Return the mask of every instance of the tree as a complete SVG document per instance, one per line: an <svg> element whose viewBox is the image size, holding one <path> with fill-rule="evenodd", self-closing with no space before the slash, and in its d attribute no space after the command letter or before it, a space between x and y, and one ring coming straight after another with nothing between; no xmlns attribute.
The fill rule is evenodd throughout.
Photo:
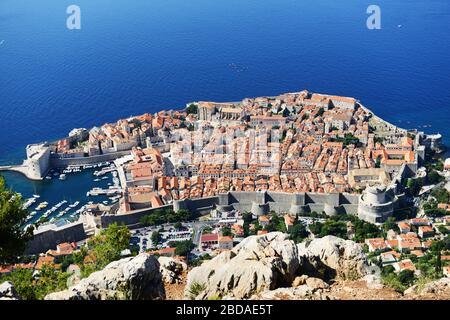
<svg viewBox="0 0 450 320"><path fill-rule="evenodd" d="M436 184L444 180L445 178L441 176L434 170L433 170L428 174L427 179L427 181L431 184Z"/></svg>
<svg viewBox="0 0 450 320"><path fill-rule="evenodd" d="M325 111L323 107L319 109L316 115L317 117L321 117L324 113L324 111Z"/></svg>
<svg viewBox="0 0 450 320"><path fill-rule="evenodd" d="M198 110L198 106L195 104L190 104L186 109L186 113L189 114L197 114Z"/></svg>
<svg viewBox="0 0 450 320"><path fill-rule="evenodd" d="M33 300L37 299L35 291L33 272L34 271L30 269L19 268L13 270L9 275L1 277L1 282L8 281L12 282L15 288L21 299L28 300Z"/></svg>
<svg viewBox="0 0 450 320"><path fill-rule="evenodd" d="M444 188L438 188L434 190L433 190L431 194L434 198L435 197L438 203L449 203L450 201L450 193Z"/></svg>
<svg viewBox="0 0 450 320"><path fill-rule="evenodd" d="M0 176L0 265L12 262L20 255L24 252L26 244L33 236L33 226L25 230L22 227L26 221L28 211L24 209L21 197L12 191L7 189L4 179Z"/></svg>
<svg viewBox="0 0 450 320"><path fill-rule="evenodd" d="M380 156L381 155L377 156L375 164L375 168L380 168L381 166L381 161L382 157Z"/></svg>
<svg viewBox="0 0 450 320"><path fill-rule="evenodd" d="M194 247L194 245L192 241L191 240L187 240L185 241L181 241L176 243L175 250L175 254L179 256L187 256Z"/></svg>
<svg viewBox="0 0 450 320"><path fill-rule="evenodd" d="M71 275L65 272L62 272L49 265L44 265L36 277L33 274L33 270L30 269L18 268L11 272L11 274L5 277L2 277L2 281L10 281L13 283L16 290L21 298L27 300L37 300L42 299L49 293L66 289L67 278Z"/></svg>
<svg viewBox="0 0 450 320"><path fill-rule="evenodd" d="M412 285L413 284L415 279L414 272L411 270L403 270L398 274L398 278L400 282L404 285L408 287Z"/></svg>
<svg viewBox="0 0 450 320"><path fill-rule="evenodd" d="M294 241L295 243L299 243L303 241L304 239L308 237L308 232L304 226L300 223L297 220L290 232L290 239Z"/></svg>
<svg viewBox="0 0 450 320"><path fill-rule="evenodd" d="M102 269L108 264L113 261L120 259L121 253L125 249L129 248L131 235L129 229L125 226L114 223L108 226L108 228L102 230L99 234L88 241L88 246L91 250L95 258L95 269L98 270Z"/></svg>
<svg viewBox="0 0 450 320"><path fill-rule="evenodd" d="M383 229L386 231L393 230L397 232L398 230L398 226L396 222L394 217L390 217L384 222L383 226Z"/></svg>
<svg viewBox="0 0 450 320"><path fill-rule="evenodd" d="M339 221L329 220L324 223L317 222L309 227L311 232L318 237L323 237L329 235L333 235L340 238L346 239L347 237L347 227L345 222Z"/></svg>
<svg viewBox="0 0 450 320"><path fill-rule="evenodd" d="M230 227L225 226L221 228L221 232L222 236L232 236L232 232Z"/></svg>
<svg viewBox="0 0 450 320"><path fill-rule="evenodd" d="M152 233L151 238L152 245L155 246L159 243L160 239L160 233L157 231L156 231Z"/></svg>
<svg viewBox="0 0 450 320"><path fill-rule="evenodd" d="M160 225L166 223L172 223L191 220L193 217L192 213L188 210L182 209L177 212L171 209L166 210L156 210L149 215L144 216L140 219L140 223L144 226L151 226Z"/></svg>
<svg viewBox="0 0 450 320"><path fill-rule="evenodd" d="M182 223L181 222L177 222L174 224L174 228L177 230L181 229L182 227Z"/></svg>
<svg viewBox="0 0 450 320"><path fill-rule="evenodd" d="M418 195L420 191L424 184L424 180L423 178L419 178L415 179L409 178L407 181L407 186L409 190L411 195L416 196Z"/></svg>
<svg viewBox="0 0 450 320"><path fill-rule="evenodd" d="M371 223L362 220L358 218L357 218L353 221L355 232L354 241L359 242L363 242L367 238L373 238L382 237L383 235L380 229L375 225Z"/></svg>
<svg viewBox="0 0 450 320"><path fill-rule="evenodd" d="M438 254L436 258L435 267L436 270L439 274L442 270L442 263L441 254Z"/></svg>

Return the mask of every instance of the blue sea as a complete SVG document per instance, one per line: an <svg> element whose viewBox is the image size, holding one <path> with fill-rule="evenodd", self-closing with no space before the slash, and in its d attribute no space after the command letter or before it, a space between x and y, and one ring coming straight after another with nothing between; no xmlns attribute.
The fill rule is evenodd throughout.
<svg viewBox="0 0 450 320"><path fill-rule="evenodd" d="M370 30L366 27L367 7L375 2L363 0L136 0L0 0L0 164L19 163L25 157L24 148L26 144L63 137L74 127L90 127L133 115L169 108L182 108L188 102L198 100L235 101L244 98L303 90L356 97L383 118L405 128L418 128L430 133L443 133L446 143L450 143L450 0L379 0L375 3L381 7L381 30ZM67 196L74 200L85 194L90 187L80 175L75 181L32 183L17 174L7 173L7 183L27 197L37 190L56 201ZM67 7L73 3L81 8L81 30L66 29Z"/></svg>

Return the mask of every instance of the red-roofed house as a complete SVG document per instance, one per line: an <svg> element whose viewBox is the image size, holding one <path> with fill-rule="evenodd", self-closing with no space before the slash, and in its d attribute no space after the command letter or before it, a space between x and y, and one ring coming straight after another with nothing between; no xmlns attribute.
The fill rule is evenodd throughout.
<svg viewBox="0 0 450 320"><path fill-rule="evenodd" d="M52 256L40 256L36 264L36 268L37 270L41 270L44 265L53 265L54 263L55 258Z"/></svg>
<svg viewBox="0 0 450 320"><path fill-rule="evenodd" d="M400 272L404 270L407 270L416 271L416 268L413 262L409 259L404 259L406 260L403 260L393 264L394 268L396 272Z"/></svg>
<svg viewBox="0 0 450 320"><path fill-rule="evenodd" d="M418 233L421 238L432 237L434 235L434 231L432 227L428 226L420 226L418 232Z"/></svg>
<svg viewBox="0 0 450 320"><path fill-rule="evenodd" d="M263 226L263 227L268 225L270 221L270 217L268 216L266 216L262 215L264 216L259 216L258 219L260 225Z"/></svg>
<svg viewBox="0 0 450 320"><path fill-rule="evenodd" d="M148 252L150 253L148 254L161 255L159 256L173 257L175 256L175 252L176 248L167 247L169 248L164 248L157 250Z"/></svg>
<svg viewBox="0 0 450 320"><path fill-rule="evenodd" d="M13 268L11 267L13 266L3 266L5 267L0 266L0 275L7 275L11 273Z"/></svg>
<svg viewBox="0 0 450 320"><path fill-rule="evenodd" d="M292 228L294 224L296 218L288 214L284 215L284 220L286 228L288 232L291 231Z"/></svg>
<svg viewBox="0 0 450 320"><path fill-rule="evenodd" d="M401 233L406 233L410 232L411 229L409 224L405 222L402 222L398 223L398 225L399 228Z"/></svg>
<svg viewBox="0 0 450 320"><path fill-rule="evenodd" d="M219 236L217 233L214 233L210 234L202 234L200 241L202 244L206 244L210 245L217 244L218 242Z"/></svg>
<svg viewBox="0 0 450 320"><path fill-rule="evenodd" d="M233 238L229 236L222 236L218 238L218 245L219 249L232 249L233 247Z"/></svg>
<svg viewBox="0 0 450 320"><path fill-rule="evenodd" d="M424 218L414 218L410 220L410 224L416 226L426 226L430 225L430 221L428 219Z"/></svg>
<svg viewBox="0 0 450 320"><path fill-rule="evenodd" d="M369 252L381 251L387 249L388 247L386 243L384 238L372 238L370 239L366 239L365 242L367 245L369 249Z"/></svg>

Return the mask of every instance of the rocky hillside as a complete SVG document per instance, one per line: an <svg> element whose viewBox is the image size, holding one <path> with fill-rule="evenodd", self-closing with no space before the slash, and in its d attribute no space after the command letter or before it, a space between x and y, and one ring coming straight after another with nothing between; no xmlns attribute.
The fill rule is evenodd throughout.
<svg viewBox="0 0 450 320"><path fill-rule="evenodd" d="M164 288L158 260L153 256L146 254L141 254L135 257L122 259L111 263L102 270L97 272L92 273L89 277L83 279L77 284L64 291L49 294L44 298L47 300L97 300L130 299L136 300L147 299L165 299Z"/></svg>
<svg viewBox="0 0 450 320"><path fill-rule="evenodd" d="M85 300L130 299L144 300L155 299L273 299L288 300L293 299L310 300L325 299L329 300L406 299L450 299L450 278L444 278L421 286L415 285L401 294L390 288L384 287L379 277L373 274L361 246L351 241L329 236L296 245L286 234L275 232L264 235L248 237L233 249L222 253L198 267L188 270L187 265L171 258L161 257L157 259L151 255L143 254L113 262L100 271L94 273L65 290L47 295L46 300ZM20 299L12 283L6 282L0 285L0 299Z"/></svg>
<svg viewBox="0 0 450 320"><path fill-rule="evenodd" d="M434 297L438 299L448 299L450 292L449 279L443 279L429 284L422 288L412 288L403 295L389 288L384 287L379 277L372 273L372 269L369 264L361 246L352 241L341 239L333 236L329 236L296 245L288 239L288 235L276 232L260 236L248 237L229 252L224 252L211 260L191 270L188 274L184 297L189 299L332 299L430 299L430 289L435 288Z"/></svg>

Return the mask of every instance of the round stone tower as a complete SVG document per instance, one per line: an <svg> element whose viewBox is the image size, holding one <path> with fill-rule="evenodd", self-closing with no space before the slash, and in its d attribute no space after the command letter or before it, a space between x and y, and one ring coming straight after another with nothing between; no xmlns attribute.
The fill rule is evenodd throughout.
<svg viewBox="0 0 450 320"><path fill-rule="evenodd" d="M387 188L383 186L367 187L363 193L360 197L358 207L358 215L360 219L373 223L382 223L389 217L393 214L395 197L389 196L387 193Z"/></svg>

